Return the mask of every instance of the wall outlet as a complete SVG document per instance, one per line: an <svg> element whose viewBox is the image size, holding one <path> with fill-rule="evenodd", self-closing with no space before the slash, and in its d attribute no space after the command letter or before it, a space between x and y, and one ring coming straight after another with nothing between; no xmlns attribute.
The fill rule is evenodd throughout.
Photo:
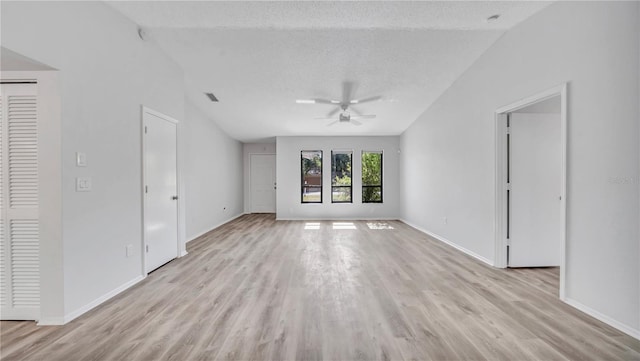
<svg viewBox="0 0 640 361"><path fill-rule="evenodd" d="M76 192L88 192L92 190L92 181L90 177L77 177L76 180Z"/></svg>
<svg viewBox="0 0 640 361"><path fill-rule="evenodd" d="M130 245L126 245L125 248L126 257L128 258L132 256L133 256L134 249L133 251L133 245L129 244Z"/></svg>

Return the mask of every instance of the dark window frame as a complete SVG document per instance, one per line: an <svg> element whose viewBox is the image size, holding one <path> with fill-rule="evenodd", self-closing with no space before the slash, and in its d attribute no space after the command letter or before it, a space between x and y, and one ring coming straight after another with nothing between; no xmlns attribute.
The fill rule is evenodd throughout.
<svg viewBox="0 0 640 361"><path fill-rule="evenodd" d="M350 174L351 182L349 186L343 185L338 185L334 186L333 184L334 178L333 180L334 160L334 149L331 152L331 178L332 176L331 183L331 203L341 204L342 203L353 203L353 151L348 151L351 155L350 160L351 176ZM334 201L333 196L334 188L349 188L350 200L346 201ZM347 152L346 150L341 152ZM336 151L339 152L341 151Z"/></svg>
<svg viewBox="0 0 640 361"><path fill-rule="evenodd" d="M361 160L365 153L380 153L380 185L365 185L363 180L361 179L362 185L362 203L383 203L384 195L383 187L384 171L384 158L383 151L362 151L361 156ZM364 197L366 188L380 188L380 200L378 201L365 200ZM361 167L364 167L364 163L361 163ZM361 176L362 177L363 172L361 168Z"/></svg>
<svg viewBox="0 0 640 361"><path fill-rule="evenodd" d="M323 169L324 165L323 152L322 150L301 150L300 153L300 159L301 191L301 204L323 204ZM317 184L312 186L304 184L304 179L305 175L303 172L303 164L304 160L303 153L309 153L312 152L320 152L320 186L319 184L320 192L320 201L305 201L304 198L306 188L318 188Z"/></svg>

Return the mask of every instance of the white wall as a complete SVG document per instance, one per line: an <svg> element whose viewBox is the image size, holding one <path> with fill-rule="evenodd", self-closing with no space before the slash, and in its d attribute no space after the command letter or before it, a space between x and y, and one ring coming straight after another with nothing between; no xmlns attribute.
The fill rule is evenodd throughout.
<svg viewBox="0 0 640 361"><path fill-rule="evenodd" d="M568 98L567 301L640 338L640 330L639 192L638 184L640 155L639 118L639 14L637 2L560 2L552 5L509 31L479 58L402 136L402 216L409 222L440 235L462 247L490 260L494 259L494 111L500 107L569 81ZM443 224L442 217L448 217L448 224Z"/></svg>
<svg viewBox="0 0 640 361"><path fill-rule="evenodd" d="M110 294L140 277L142 269L140 253L126 259L124 246L131 244L141 247L141 187L140 106L144 105L180 120L184 119L183 75L181 69L160 52L154 44L142 41L138 36L134 24L102 2L2 2L2 46L59 70L62 128L62 221L64 272L64 312L67 319L74 317ZM74 188L77 176L88 176L93 178L93 192L75 193ZM75 151L87 153L88 166L82 169L75 166Z"/></svg>
<svg viewBox="0 0 640 361"><path fill-rule="evenodd" d="M186 200L186 222L187 240L192 240L198 236L214 228L243 213L243 168L242 143L231 138L225 133L210 119L194 105L187 101L185 105L186 114L183 128L186 154L183 169Z"/></svg>
<svg viewBox="0 0 640 361"><path fill-rule="evenodd" d="M400 211L398 170L399 160L399 137L395 136L381 137L278 137L276 142L277 148L277 219L397 219ZM323 204L301 204L301 163L300 154L301 150L323 150ZM361 154L362 150L369 151L383 150L383 204L370 203L363 205L361 193ZM352 195L353 203L331 203L331 149L338 150L353 150L352 183Z"/></svg>
<svg viewBox="0 0 640 361"><path fill-rule="evenodd" d="M276 154L276 142L272 143L247 143L243 144L243 153L244 175L244 213L251 213L251 195L250 162L250 154Z"/></svg>

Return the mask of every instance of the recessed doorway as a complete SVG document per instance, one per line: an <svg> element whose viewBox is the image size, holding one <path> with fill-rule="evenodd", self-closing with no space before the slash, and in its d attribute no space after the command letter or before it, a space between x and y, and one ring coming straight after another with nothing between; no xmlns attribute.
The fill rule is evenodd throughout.
<svg viewBox="0 0 640 361"><path fill-rule="evenodd" d="M560 267L560 298L564 299L566 216L566 85L562 85L504 107L500 108L496 113L496 267Z"/></svg>

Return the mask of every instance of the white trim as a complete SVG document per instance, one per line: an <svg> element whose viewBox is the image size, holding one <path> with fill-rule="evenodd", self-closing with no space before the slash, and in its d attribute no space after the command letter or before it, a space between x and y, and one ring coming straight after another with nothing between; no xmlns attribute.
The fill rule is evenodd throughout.
<svg viewBox="0 0 640 361"><path fill-rule="evenodd" d="M503 181L506 171L506 144L505 140L506 114L514 112L530 105L559 95L561 99L561 162L562 166L561 175L560 205L561 209L561 249L559 298L564 301L566 286L566 243L567 227L566 220L567 186L566 182L567 172L567 82L560 85L502 107L496 110L495 115L495 173L494 177L495 191L495 214L494 223L495 245L495 267L502 268L507 268L506 239L506 196L506 185Z"/></svg>
<svg viewBox="0 0 640 361"><path fill-rule="evenodd" d="M562 93L566 93L567 83L562 83L562 84L540 92L531 96L524 98L499 108L494 112L499 113L507 113L514 112L520 109L524 108L528 106L554 97Z"/></svg>
<svg viewBox="0 0 640 361"><path fill-rule="evenodd" d="M55 326L64 325L65 323L65 318L63 317L50 317L39 320L36 324L38 326Z"/></svg>
<svg viewBox="0 0 640 361"><path fill-rule="evenodd" d="M569 305L583 312L596 319L605 323L614 328L639 340L640 340L640 330L635 329L599 312L573 299L566 297L563 301Z"/></svg>
<svg viewBox="0 0 640 361"><path fill-rule="evenodd" d="M101 296L89 303L66 315L62 318L56 317L48 318L41 320L37 323L38 326L63 325L75 319L112 298L133 286L146 278L144 275L140 275L111 291Z"/></svg>
<svg viewBox="0 0 640 361"><path fill-rule="evenodd" d="M202 232L201 232L187 240L186 243L188 243L212 231L219 227L232 221L248 213L246 213L242 212L230 218L217 224Z"/></svg>
<svg viewBox="0 0 640 361"><path fill-rule="evenodd" d="M154 110L143 105L141 107L143 113L147 113L163 119L171 122L177 125L177 124L181 123L176 119L171 117L163 113Z"/></svg>
<svg viewBox="0 0 640 361"><path fill-rule="evenodd" d="M457 244L441 236L429 231L422 228L410 222L400 218L400 221L421 232L460 251L490 266L494 266L492 261L480 255Z"/></svg>
<svg viewBox="0 0 640 361"><path fill-rule="evenodd" d="M146 203L145 194L146 175L145 148L145 114L152 115L175 124L176 126L176 175L178 202L177 209L177 217L176 221L177 225L177 248L176 257L179 258L187 255L185 238L186 230L186 220L184 216L184 192L181 173L181 159L180 122L176 119L142 105L141 106L140 120L141 128L141 175L142 173L141 181L142 213L141 211L142 236L140 249L141 253L141 260L142 274L146 275L148 273L146 269L146 256L145 247L146 243L145 226L145 219L144 219Z"/></svg>
<svg viewBox="0 0 640 361"><path fill-rule="evenodd" d="M383 221L396 221L399 219L396 217L355 217L351 216L345 217L321 217L314 216L310 217L277 217L276 220L279 221L374 221L378 220Z"/></svg>

